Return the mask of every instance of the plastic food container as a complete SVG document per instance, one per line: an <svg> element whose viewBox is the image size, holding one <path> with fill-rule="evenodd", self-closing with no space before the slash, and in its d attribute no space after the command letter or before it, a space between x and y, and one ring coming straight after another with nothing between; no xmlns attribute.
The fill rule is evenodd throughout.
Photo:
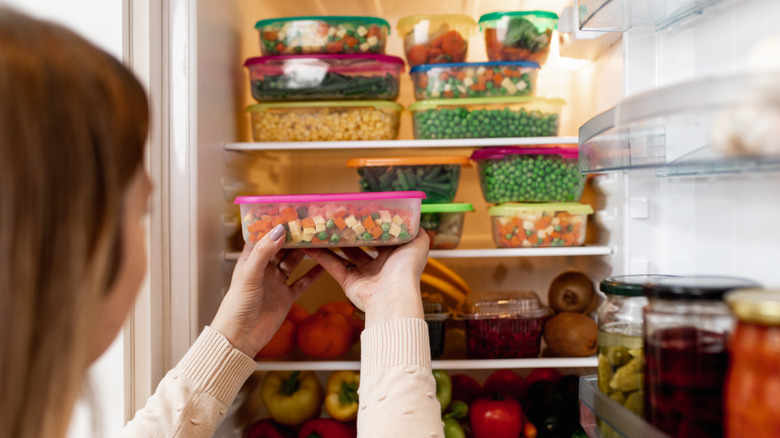
<svg viewBox="0 0 780 438"><path fill-rule="evenodd" d="M401 58L384 55L362 54L340 55L327 54L323 55L290 55L255 57L247 60L245 64L249 71L251 92L256 101L291 100L322 100L369 99L396 100L399 92L399 77L404 68L404 63Z"/></svg>
<svg viewBox="0 0 780 438"><path fill-rule="evenodd" d="M445 321L450 318L451 314L446 308L443 297L439 294L432 294L426 293L422 295L422 301L424 313L424 318L428 326L430 349L432 358L438 358L443 354L445 338Z"/></svg>
<svg viewBox="0 0 780 438"><path fill-rule="evenodd" d="M419 65L412 68L410 72L414 86L415 98L419 100L446 98L468 98L514 96L532 96L535 92L539 65L532 62L518 61L510 62L456 63Z"/></svg>
<svg viewBox="0 0 780 438"><path fill-rule="evenodd" d="M288 102L255 104L248 107L251 116L253 137L255 141L331 141L354 140L391 140L397 138L400 114L403 108L400 104L384 101L322 101L320 102Z"/></svg>
<svg viewBox="0 0 780 438"><path fill-rule="evenodd" d="M377 246L402 244L413 239L418 233L421 200L425 198L425 193L416 191L401 192L353 193L262 196L239 196L233 202L240 205L243 237L248 244L253 245L278 224L283 224L287 232L284 248Z"/></svg>
<svg viewBox="0 0 780 438"><path fill-rule="evenodd" d="M493 233L496 244L500 247L512 248L525 247L580 246L584 242L587 223L587 215L593 213L592 207L587 204L571 203L558 203L518 204L509 203L490 207L489 212L493 220Z"/></svg>
<svg viewBox="0 0 780 438"><path fill-rule="evenodd" d="M474 211L473 205L469 203L449 203L447 204L424 204L421 208L420 226L424 229L430 238L430 249L453 249L457 247L460 241L466 212L470 212Z"/></svg>
<svg viewBox="0 0 780 438"><path fill-rule="evenodd" d="M579 201L584 188L586 177L579 172L578 147L492 147L475 151L471 157L477 164L482 192L486 201L490 203L521 202L574 202Z"/></svg>
<svg viewBox="0 0 780 438"><path fill-rule="evenodd" d="M474 19L470 16L461 14L447 14L443 15L417 15L404 17L399 20L397 28L404 41L404 49L407 61L410 65L433 64L465 61L468 47L468 40L474 33L476 26Z"/></svg>
<svg viewBox="0 0 780 438"><path fill-rule="evenodd" d="M384 54L387 35L389 34L389 23L382 18L361 16L301 16L259 20L254 27L259 31L261 51L263 55L293 54L319 54L332 53L336 54L367 53Z"/></svg>
<svg viewBox="0 0 780 438"><path fill-rule="evenodd" d="M444 99L414 102L409 108L412 113L414 128L415 139L431 139L554 136L558 134L561 109L565 103L564 99L533 97L489 97L485 98Z"/></svg>
<svg viewBox="0 0 780 438"><path fill-rule="evenodd" d="M347 166L356 168L360 179L361 190L366 192L419 190L425 192L427 197L424 203L448 203L454 199L459 183L461 167L471 165L468 157L454 156L426 157L367 158L348 159Z"/></svg>
<svg viewBox="0 0 780 438"><path fill-rule="evenodd" d="M491 61L533 61L543 66L549 54L552 33L557 27L558 17L556 13L545 11L517 11L513 12L496 12L482 15L479 20L480 29L484 31L488 58Z"/></svg>
<svg viewBox="0 0 780 438"><path fill-rule="evenodd" d="M541 339L545 322L554 313L551 309L542 305L535 292L523 291L508 293L479 293L470 295L461 307L457 317L465 320L465 327L468 357L482 359L505 358L531 358L539 356Z"/></svg>

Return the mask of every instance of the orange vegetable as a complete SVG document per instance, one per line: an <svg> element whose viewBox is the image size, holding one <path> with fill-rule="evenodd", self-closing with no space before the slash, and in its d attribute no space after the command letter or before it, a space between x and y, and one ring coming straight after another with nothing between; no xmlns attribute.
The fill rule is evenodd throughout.
<svg viewBox="0 0 780 438"><path fill-rule="evenodd" d="M290 221L283 215L278 215L273 217L273 226L282 225Z"/></svg>
<svg viewBox="0 0 780 438"><path fill-rule="evenodd" d="M317 312L334 312L339 313L345 316L355 330L356 337L355 341L359 340L359 336L364 327L364 321L357 317L357 309L351 302L345 301L332 301L334 302L329 302L322 305L317 309Z"/></svg>
<svg viewBox="0 0 780 438"><path fill-rule="evenodd" d="M363 221L363 225L366 230L370 232L376 227L375 223L370 215L366 215Z"/></svg>
<svg viewBox="0 0 780 438"><path fill-rule="evenodd" d="M452 30L442 35L441 47L443 52L448 55L453 56L460 54L466 51L466 43L461 35L456 31Z"/></svg>
<svg viewBox="0 0 780 438"><path fill-rule="evenodd" d="M253 233L248 235L248 239L249 243L253 245L257 243L260 239L261 238L258 233Z"/></svg>
<svg viewBox="0 0 780 438"><path fill-rule="evenodd" d="M315 223L312 217L307 217L302 219L301 220L301 227L304 228L315 228Z"/></svg>
<svg viewBox="0 0 780 438"><path fill-rule="evenodd" d="M343 43L349 48L353 48L358 43L358 39L354 37L349 36L345 36L342 40Z"/></svg>
<svg viewBox="0 0 780 438"><path fill-rule="evenodd" d="M283 52L285 48L285 46L282 42L276 44L275 49L278 52Z"/></svg>
<svg viewBox="0 0 780 438"><path fill-rule="evenodd" d="M305 308L299 304L294 302L291 307L291 308L286 317L286 318L293 322L296 326L300 325L309 315Z"/></svg>
<svg viewBox="0 0 780 438"><path fill-rule="evenodd" d="M419 75L417 79L417 84L419 88L427 88L428 84L429 81L428 76L423 74L424 75Z"/></svg>
<svg viewBox="0 0 780 438"><path fill-rule="evenodd" d="M407 54L407 58L409 62L412 66L426 63L428 55L428 51L426 47L422 45L416 45L411 48Z"/></svg>
<svg viewBox="0 0 780 438"><path fill-rule="evenodd" d="M377 227L375 226L374 228L370 230L370 234L376 239L378 239L383 233L381 227Z"/></svg>
<svg viewBox="0 0 780 438"><path fill-rule="evenodd" d="M522 242L517 235L515 235L510 239L510 243L512 247L520 247L522 243Z"/></svg>
<svg viewBox="0 0 780 438"><path fill-rule="evenodd" d="M271 340L256 354L255 359L278 357L287 355L291 353L295 347L296 327L292 321L285 319Z"/></svg>
<svg viewBox="0 0 780 438"><path fill-rule="evenodd" d="M334 358L345 354L353 344L354 336L354 330L348 319L342 313L327 311L318 311L305 320L298 329L296 338L299 349L305 354L312 357L324 359Z"/></svg>
<svg viewBox="0 0 780 438"><path fill-rule="evenodd" d="M263 32L263 39L267 41L276 41L278 38L278 32L273 30L267 30Z"/></svg>
<svg viewBox="0 0 780 438"><path fill-rule="evenodd" d="M462 70L457 73L456 78L461 81L462 81L466 78L466 74L464 70Z"/></svg>
<svg viewBox="0 0 780 438"><path fill-rule="evenodd" d="M526 421L524 425L523 432L523 437L526 438L536 438L538 434L538 431L535 425L529 421Z"/></svg>
<svg viewBox="0 0 780 438"><path fill-rule="evenodd" d="M346 224L342 217L336 217L336 219L334 219L334 223L340 230L344 230L344 229L346 226Z"/></svg>

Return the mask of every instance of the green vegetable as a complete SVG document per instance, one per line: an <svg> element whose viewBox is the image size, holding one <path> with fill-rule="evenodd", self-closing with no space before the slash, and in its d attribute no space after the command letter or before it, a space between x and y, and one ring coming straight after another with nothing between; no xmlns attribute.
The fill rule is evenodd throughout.
<svg viewBox="0 0 780 438"><path fill-rule="evenodd" d="M578 159L565 159L558 155L531 155L509 154L500 159L492 160L479 160L477 164L483 194L487 202L492 203L517 202L566 202L579 201L585 184L585 176L580 173Z"/></svg>
<svg viewBox="0 0 780 438"><path fill-rule="evenodd" d="M257 101L278 100L346 99L383 99L394 100L399 94L399 79L395 75L388 73L382 76L358 75L346 75L332 72L328 72L321 78L317 76L292 74L266 75L261 79L253 80L251 86L253 96Z"/></svg>
<svg viewBox="0 0 780 438"><path fill-rule="evenodd" d="M534 53L546 48L549 44L550 40L550 36L544 32L540 32L532 22L523 17L512 17L507 25L506 35L503 42L504 46L522 48Z"/></svg>
<svg viewBox="0 0 780 438"><path fill-rule="evenodd" d="M559 118L557 113L543 113L537 110L529 111L523 109L516 111L509 109L482 109L470 110L464 107L458 107L452 108L443 107L433 109L414 111L413 115L415 138L420 139L515 137L557 136L559 124Z"/></svg>
<svg viewBox="0 0 780 438"><path fill-rule="evenodd" d="M425 191L427 198L422 201L428 203L447 203L453 201L458 186L461 169L460 165L455 164L451 165L427 165L362 167L357 170L361 178L360 182L361 190L365 192L396 191ZM386 230L382 223L383 231L389 231L389 223Z"/></svg>

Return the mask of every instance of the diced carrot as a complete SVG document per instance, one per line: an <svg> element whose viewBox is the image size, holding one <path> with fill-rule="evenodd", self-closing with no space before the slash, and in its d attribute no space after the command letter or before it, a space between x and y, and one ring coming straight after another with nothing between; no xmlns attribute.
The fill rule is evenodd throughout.
<svg viewBox="0 0 780 438"><path fill-rule="evenodd" d="M549 235L554 239L556 239L561 237L561 234L558 232L553 232Z"/></svg>
<svg viewBox="0 0 780 438"><path fill-rule="evenodd" d="M423 74L417 77L417 86L420 88L427 88L429 80L427 75Z"/></svg>
<svg viewBox="0 0 780 438"><path fill-rule="evenodd" d="M513 235L511 239L510 240L510 245L513 247L520 247L522 243L522 242L517 235Z"/></svg>
<svg viewBox="0 0 780 438"><path fill-rule="evenodd" d="M344 218L347 214L347 210L346 208L342 206L343 207L337 207L333 214L334 217L337 218Z"/></svg>
<svg viewBox="0 0 780 438"><path fill-rule="evenodd" d="M262 220L259 220L247 226L247 230L252 233L263 232L271 228L271 222Z"/></svg>
<svg viewBox="0 0 780 438"><path fill-rule="evenodd" d="M312 237L311 243L313 244L322 243L323 241L318 238L317 235L316 235Z"/></svg>
<svg viewBox="0 0 780 438"><path fill-rule="evenodd" d="M364 217L363 224L364 228L369 232L376 227L375 223L372 218L371 215L367 215Z"/></svg>
<svg viewBox="0 0 780 438"><path fill-rule="evenodd" d="M359 216L363 217L371 215L372 211L371 209L364 207L358 211Z"/></svg>
<svg viewBox="0 0 780 438"><path fill-rule="evenodd" d="M505 67L502 71L503 75L507 77L514 77L515 75L515 74L512 70L507 67Z"/></svg>
<svg viewBox="0 0 780 438"><path fill-rule="evenodd" d="M378 239L383 233L383 229L382 231L381 227L375 226L374 228L370 230L370 234L376 239Z"/></svg>
<svg viewBox="0 0 780 438"><path fill-rule="evenodd" d="M511 222L512 222L513 225L517 227L522 228L523 222L523 220L518 217L513 217Z"/></svg>
<svg viewBox="0 0 780 438"><path fill-rule="evenodd" d="M461 70L456 76L457 79L461 81L463 81L466 77L466 72L463 70Z"/></svg>
<svg viewBox="0 0 780 438"><path fill-rule="evenodd" d="M562 236L562 240L564 241L565 245L569 246L573 246L575 241L573 234L567 233Z"/></svg>
<svg viewBox="0 0 780 438"><path fill-rule="evenodd" d="M306 218L301 219L301 227L304 228L315 228L316 223L315 225L314 219L310 217L306 217Z"/></svg>
<svg viewBox="0 0 780 438"><path fill-rule="evenodd" d="M279 208L277 207L272 207L268 209L267 214L271 216L278 215L279 213Z"/></svg>
<svg viewBox="0 0 780 438"><path fill-rule="evenodd" d="M559 217L559 224L561 227L563 229L569 226L569 217Z"/></svg>
<svg viewBox="0 0 780 438"><path fill-rule="evenodd" d="M334 223L340 230L344 230L346 227L347 226L345 222L342 217L338 217L338 216L334 219Z"/></svg>
<svg viewBox="0 0 780 438"><path fill-rule="evenodd" d="M277 225L281 225L286 223L290 221L284 216L282 215L276 215L278 216L273 216L273 226L276 227Z"/></svg>
<svg viewBox="0 0 780 438"><path fill-rule="evenodd" d="M500 246L505 247L511 247L511 243L510 240L509 240L502 236L502 237L499 238L499 242Z"/></svg>
<svg viewBox="0 0 780 438"><path fill-rule="evenodd" d="M496 73L493 77L493 81L496 86L500 85L503 80L503 76L499 73Z"/></svg>
<svg viewBox="0 0 780 438"><path fill-rule="evenodd" d="M582 222L573 225L573 228L572 233L574 233L576 235L580 234Z"/></svg>
<svg viewBox="0 0 780 438"><path fill-rule="evenodd" d="M491 69L487 69L481 78L485 78L485 80L491 80L493 76L493 72Z"/></svg>
<svg viewBox="0 0 780 438"><path fill-rule="evenodd" d="M285 48L285 46L282 42L276 44L275 49L278 52L283 52Z"/></svg>
<svg viewBox="0 0 780 438"><path fill-rule="evenodd" d="M439 79L443 81L447 79L448 79L449 75L447 74L449 73L443 72L439 74Z"/></svg>
<svg viewBox="0 0 780 438"><path fill-rule="evenodd" d="M476 83L472 85L471 88L474 91L485 91L486 88L484 84Z"/></svg>
<svg viewBox="0 0 780 438"><path fill-rule="evenodd" d="M281 211L281 214L288 218L288 222L293 221L298 218L298 214L296 209L292 207L287 207Z"/></svg>
<svg viewBox="0 0 780 438"><path fill-rule="evenodd" d="M454 92L451 90L449 91L445 91L443 94L444 97L447 98L452 98L454 96Z"/></svg>
<svg viewBox="0 0 780 438"><path fill-rule="evenodd" d="M537 245L538 241L538 236L536 233L532 233L531 237L530 235L528 241L533 245Z"/></svg>
<svg viewBox="0 0 780 438"><path fill-rule="evenodd" d="M257 243L260 239L260 236L256 233L252 233L248 235L248 239L249 243L253 245Z"/></svg>

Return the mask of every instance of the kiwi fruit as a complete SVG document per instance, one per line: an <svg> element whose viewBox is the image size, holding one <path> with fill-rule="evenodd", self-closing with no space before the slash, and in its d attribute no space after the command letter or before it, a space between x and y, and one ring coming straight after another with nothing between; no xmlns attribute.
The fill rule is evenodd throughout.
<svg viewBox="0 0 780 438"><path fill-rule="evenodd" d="M582 357L591 356L597 352L598 328L594 320L582 314L573 312L562 312L555 315L547 321L544 327L544 339L550 352L559 357Z"/></svg>
<svg viewBox="0 0 780 438"><path fill-rule="evenodd" d="M557 276L552 282L549 288L548 295L548 301L550 306L557 312L572 312L581 313L588 309L589 306L594 299L595 293L593 282L583 273L575 271L568 271Z"/></svg>

